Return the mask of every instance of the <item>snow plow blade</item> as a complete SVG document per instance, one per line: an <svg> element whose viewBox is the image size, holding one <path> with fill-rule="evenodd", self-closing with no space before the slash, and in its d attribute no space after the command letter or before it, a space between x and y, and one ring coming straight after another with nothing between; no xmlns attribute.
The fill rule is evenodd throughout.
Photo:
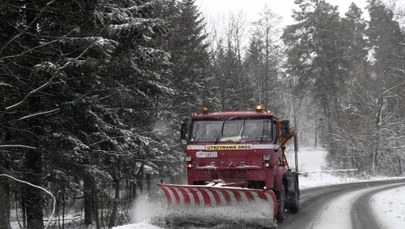
<svg viewBox="0 0 405 229"><path fill-rule="evenodd" d="M248 221L253 221L260 224L262 226L271 227L276 226L275 216L277 215L278 207L275 193L271 190L251 189L235 187L223 186L193 185L157 184L162 189L167 201L168 207L171 209L182 209L182 212L190 212L199 209L205 209L205 212L210 212L215 216L225 220L226 216L220 215L225 212L232 215L231 217L239 218L242 217ZM229 219L233 221L235 219Z"/></svg>

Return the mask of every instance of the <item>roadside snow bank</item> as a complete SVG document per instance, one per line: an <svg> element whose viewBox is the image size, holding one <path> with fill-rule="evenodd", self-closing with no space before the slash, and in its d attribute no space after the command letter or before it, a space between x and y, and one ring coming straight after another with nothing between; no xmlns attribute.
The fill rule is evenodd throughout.
<svg viewBox="0 0 405 229"><path fill-rule="evenodd" d="M373 210L378 218L380 222L383 226L383 228L393 228L391 229L400 228L405 228L405 186L400 187L381 192L375 195L371 199L371 205Z"/></svg>
<svg viewBox="0 0 405 229"><path fill-rule="evenodd" d="M359 180L353 177L353 172L344 172L344 176L337 176L332 173L330 168L327 167L326 158L328 152L321 148L306 148L304 147L299 149L298 156L298 169L301 174L299 178L300 184L300 189L337 184L353 182L357 182ZM291 169L295 170L295 164L294 153L292 149L285 153Z"/></svg>
<svg viewBox="0 0 405 229"><path fill-rule="evenodd" d="M124 225L123 226L113 227L113 229L163 229L159 227L157 227L147 222L140 222L140 223Z"/></svg>
<svg viewBox="0 0 405 229"><path fill-rule="evenodd" d="M326 186L330 185L347 183L360 182L374 181L383 180L390 180L401 179L401 177L374 177L366 178L362 179L354 177L355 171L349 171L353 168L346 168L347 171L335 171L327 166L326 157L328 153L327 151L321 148L306 148L304 147L299 149L298 156L298 166L300 174L299 178L299 182L300 189L306 189L314 187ZM294 153L291 148L290 151L286 152L287 159L289 163L290 168L295 169ZM334 175L340 172L340 176Z"/></svg>

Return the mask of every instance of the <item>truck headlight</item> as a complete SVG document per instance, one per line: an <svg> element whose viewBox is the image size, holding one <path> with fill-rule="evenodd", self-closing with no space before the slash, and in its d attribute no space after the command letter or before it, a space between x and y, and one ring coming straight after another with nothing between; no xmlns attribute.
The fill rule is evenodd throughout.
<svg viewBox="0 0 405 229"><path fill-rule="evenodd" d="M184 159L186 159L186 167L188 168L192 168L193 166L192 157L190 156L188 156Z"/></svg>
<svg viewBox="0 0 405 229"><path fill-rule="evenodd" d="M266 168L270 168L271 166L270 162L271 158L271 156L269 155L263 155L263 159L264 165Z"/></svg>

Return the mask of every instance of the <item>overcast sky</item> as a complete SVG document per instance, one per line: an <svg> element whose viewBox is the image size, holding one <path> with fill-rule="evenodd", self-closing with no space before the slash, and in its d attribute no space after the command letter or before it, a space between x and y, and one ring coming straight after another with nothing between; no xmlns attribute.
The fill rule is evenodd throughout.
<svg viewBox="0 0 405 229"><path fill-rule="evenodd" d="M282 23L286 25L294 22L291 17L292 9L298 9L294 3L294 0L196 0L196 4L200 9L203 13L210 27L211 26L220 20L217 19L226 18L232 12L237 14L240 13L245 16L248 22L253 21L258 18L258 14L265 5L266 4L272 11L278 15L283 17ZM327 0L330 4L339 6L339 11L340 9L342 15L347 11L349 6L352 1L358 6L362 8L366 7L366 0ZM364 8L363 12L367 11Z"/></svg>

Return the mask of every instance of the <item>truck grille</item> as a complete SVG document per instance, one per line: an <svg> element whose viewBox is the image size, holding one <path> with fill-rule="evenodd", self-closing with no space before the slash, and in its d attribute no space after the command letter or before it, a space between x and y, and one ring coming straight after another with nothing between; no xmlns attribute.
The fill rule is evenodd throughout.
<svg viewBox="0 0 405 229"><path fill-rule="evenodd" d="M216 179L242 179L246 178L246 174L244 171L236 170L214 170L216 171L211 171L211 177L213 180Z"/></svg>

